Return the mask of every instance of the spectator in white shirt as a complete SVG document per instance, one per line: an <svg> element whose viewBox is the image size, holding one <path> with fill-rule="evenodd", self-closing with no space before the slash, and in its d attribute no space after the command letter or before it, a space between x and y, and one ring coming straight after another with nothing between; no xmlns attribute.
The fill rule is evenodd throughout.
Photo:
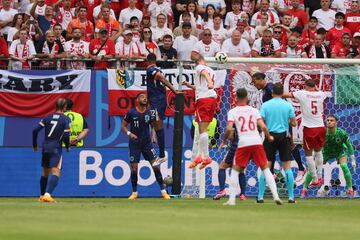
<svg viewBox="0 0 360 240"><path fill-rule="evenodd" d="M11 43L9 50L9 54L12 61L11 60L12 68L13 70L30 69L31 64L30 60L33 58L36 53L35 47L34 46L33 41L28 39L28 34L27 30L23 29L21 29L19 33L19 39L16 40Z"/></svg>
<svg viewBox="0 0 360 240"><path fill-rule="evenodd" d="M151 26L154 27L156 26L157 22L157 17L160 13L164 14L167 18L173 16L173 11L172 13L171 5L163 0L158 0L151 2L148 8L148 10L150 13ZM172 28L172 21L169 21L169 27Z"/></svg>
<svg viewBox="0 0 360 240"><path fill-rule="evenodd" d="M203 36L202 40L197 42L193 48L191 54L191 59L193 60L198 58L199 56L199 54L205 57L214 57L217 52L220 51L220 44L219 44L212 40L212 35L211 30L207 28L208 29L205 29L202 35L204 35Z"/></svg>
<svg viewBox="0 0 360 240"><path fill-rule="evenodd" d="M161 13L157 16L157 23L155 27L151 27L153 40L159 45L162 45L162 37L165 35L169 35L173 36L172 33L172 32L169 28L165 26L166 21L166 17L165 14Z"/></svg>
<svg viewBox="0 0 360 240"><path fill-rule="evenodd" d="M345 14L346 14L346 12L345 3L343 3L347 0L333 0L333 2L331 4L331 9L335 11L336 12L341 12Z"/></svg>
<svg viewBox="0 0 360 240"><path fill-rule="evenodd" d="M0 33L3 34L7 34L8 31L13 21L14 16L19 12L11 7L11 0L3 0L3 7L0 11Z"/></svg>
<svg viewBox="0 0 360 240"><path fill-rule="evenodd" d="M219 44L223 44L221 43L226 39L228 32L223 26L222 21L221 15L219 14L215 14L213 19L214 25L212 29L211 27L212 35L212 39Z"/></svg>
<svg viewBox="0 0 360 240"><path fill-rule="evenodd" d="M191 24L193 28L200 29L202 28L202 23L203 21L199 13L198 14L197 2L193 1L195 0L190 0L186 6L186 11L181 14L179 22L180 24L184 22L183 17L184 13L186 12L190 13L191 19Z"/></svg>
<svg viewBox="0 0 360 240"><path fill-rule="evenodd" d="M234 11L229 12L226 14L225 23L226 29L228 30L232 28L235 28L237 23L241 18L241 4L240 0L232 0L232 10Z"/></svg>
<svg viewBox="0 0 360 240"><path fill-rule="evenodd" d="M318 19L318 23L317 28L324 28L327 32L330 28L334 27L335 21L335 16L336 12L330 9L330 0L321 0L320 5L321 3L321 9L314 11L312 16L316 17Z"/></svg>
<svg viewBox="0 0 360 240"><path fill-rule="evenodd" d="M136 8L136 6L137 0L128 0L129 6L129 7L122 10L121 11L119 17L119 21L122 26L125 27L125 25L130 24L130 19L134 16L136 16L139 21L140 22L141 22L143 14L140 10Z"/></svg>
<svg viewBox="0 0 360 240"><path fill-rule="evenodd" d="M242 39L240 31L236 30L233 30L231 38L224 41L222 46L221 51L226 53L230 57L250 57L251 49L248 42L244 39Z"/></svg>
<svg viewBox="0 0 360 240"><path fill-rule="evenodd" d="M254 27L260 25L262 15L266 13L269 16L268 21L267 23L269 24L280 23L279 18L276 12L271 11L269 8L269 0L261 0L260 6L260 10L253 15L251 21L250 25Z"/></svg>
<svg viewBox="0 0 360 240"><path fill-rule="evenodd" d="M173 45L177 52L177 57L179 60L186 61L191 61L191 54L193 46L198 42L198 38L192 35L191 34L192 28L191 23L187 22L183 22L182 25L182 35L175 38Z"/></svg>
<svg viewBox="0 0 360 240"><path fill-rule="evenodd" d="M65 49L66 55L67 57L76 59L78 61L68 61L67 64L68 69L73 69L82 70L86 69L86 65L85 62L78 60L81 59L88 58L89 56L89 43L82 40L81 39L82 34L80 28L74 28L73 27L72 32L73 39L65 43Z"/></svg>

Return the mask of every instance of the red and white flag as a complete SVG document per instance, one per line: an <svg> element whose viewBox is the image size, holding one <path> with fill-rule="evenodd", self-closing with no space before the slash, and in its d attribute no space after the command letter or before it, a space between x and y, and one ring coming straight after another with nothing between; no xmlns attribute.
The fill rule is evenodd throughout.
<svg viewBox="0 0 360 240"><path fill-rule="evenodd" d="M11 116L34 117L43 117L55 111L55 103L58 98L66 98L71 99L74 103L73 110L80 113L85 116L89 115L90 92L91 70L68 71L60 73L56 71L47 71L48 74L44 75L44 71L39 71L39 75L36 75L36 71L31 71L35 75L26 74L26 72L16 72L0 70L0 116Z"/></svg>
<svg viewBox="0 0 360 240"><path fill-rule="evenodd" d="M134 107L136 103L135 104L136 97L139 92L146 91L146 71L133 71L108 69L109 109L109 115L117 115L124 116L130 108ZM195 91L183 86L182 89L186 92L185 96L184 115L194 115ZM218 94L218 109L220 108L221 100L223 93L223 89L226 77L226 70L215 71L216 75L215 88ZM179 69L163 69L163 74L168 81L173 85L175 89L178 89ZM174 94L169 90L166 91L167 107L165 114L167 116L173 116L175 107L174 98ZM196 75L195 70L188 70L184 69L182 75L181 81L187 81L193 85Z"/></svg>

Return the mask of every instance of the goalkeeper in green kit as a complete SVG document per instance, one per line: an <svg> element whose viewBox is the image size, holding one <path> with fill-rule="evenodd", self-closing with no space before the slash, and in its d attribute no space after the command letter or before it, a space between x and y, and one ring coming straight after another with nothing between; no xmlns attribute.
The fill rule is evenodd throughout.
<svg viewBox="0 0 360 240"><path fill-rule="evenodd" d="M342 129L337 127L337 117L333 115L329 115L327 118L327 122L326 137L325 144L323 150L324 163L333 159L336 159L342 170L346 181L347 193L350 197L354 197L354 191L352 187L352 177L349 169L347 163L347 158L348 154L350 155L351 163L354 173L356 169L356 164L354 152L354 149L348 135L347 135L346 131ZM304 188L307 181L305 179Z"/></svg>

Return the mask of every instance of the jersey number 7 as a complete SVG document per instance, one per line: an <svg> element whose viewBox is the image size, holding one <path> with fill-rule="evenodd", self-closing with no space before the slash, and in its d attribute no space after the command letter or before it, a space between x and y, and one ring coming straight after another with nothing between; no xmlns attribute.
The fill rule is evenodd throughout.
<svg viewBox="0 0 360 240"><path fill-rule="evenodd" d="M52 125L51 129L48 135L48 137L50 137L56 127L58 123L58 121L52 121L50 122Z"/></svg>

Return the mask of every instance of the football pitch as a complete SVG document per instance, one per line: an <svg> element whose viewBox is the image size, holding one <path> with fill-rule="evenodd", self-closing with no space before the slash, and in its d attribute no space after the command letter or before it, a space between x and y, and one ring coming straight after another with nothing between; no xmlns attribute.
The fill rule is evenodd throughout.
<svg viewBox="0 0 360 240"><path fill-rule="evenodd" d="M57 198L58 203L38 203L35 198L0 198L0 240L22 239L37 239L61 240L70 239L78 240L113 239L152 239L156 240L165 239L194 239L198 240L227 239L268 239L272 240L311 239L321 240L342 239L360 239L360 199L317 199L299 200L296 205L291 205L286 202L281 206L277 206L268 198L264 204L256 204L254 198L243 202L238 202L237 206L221 206L225 200L215 201L211 199L177 199L165 200L154 198L138 199L134 201L118 198Z"/></svg>

